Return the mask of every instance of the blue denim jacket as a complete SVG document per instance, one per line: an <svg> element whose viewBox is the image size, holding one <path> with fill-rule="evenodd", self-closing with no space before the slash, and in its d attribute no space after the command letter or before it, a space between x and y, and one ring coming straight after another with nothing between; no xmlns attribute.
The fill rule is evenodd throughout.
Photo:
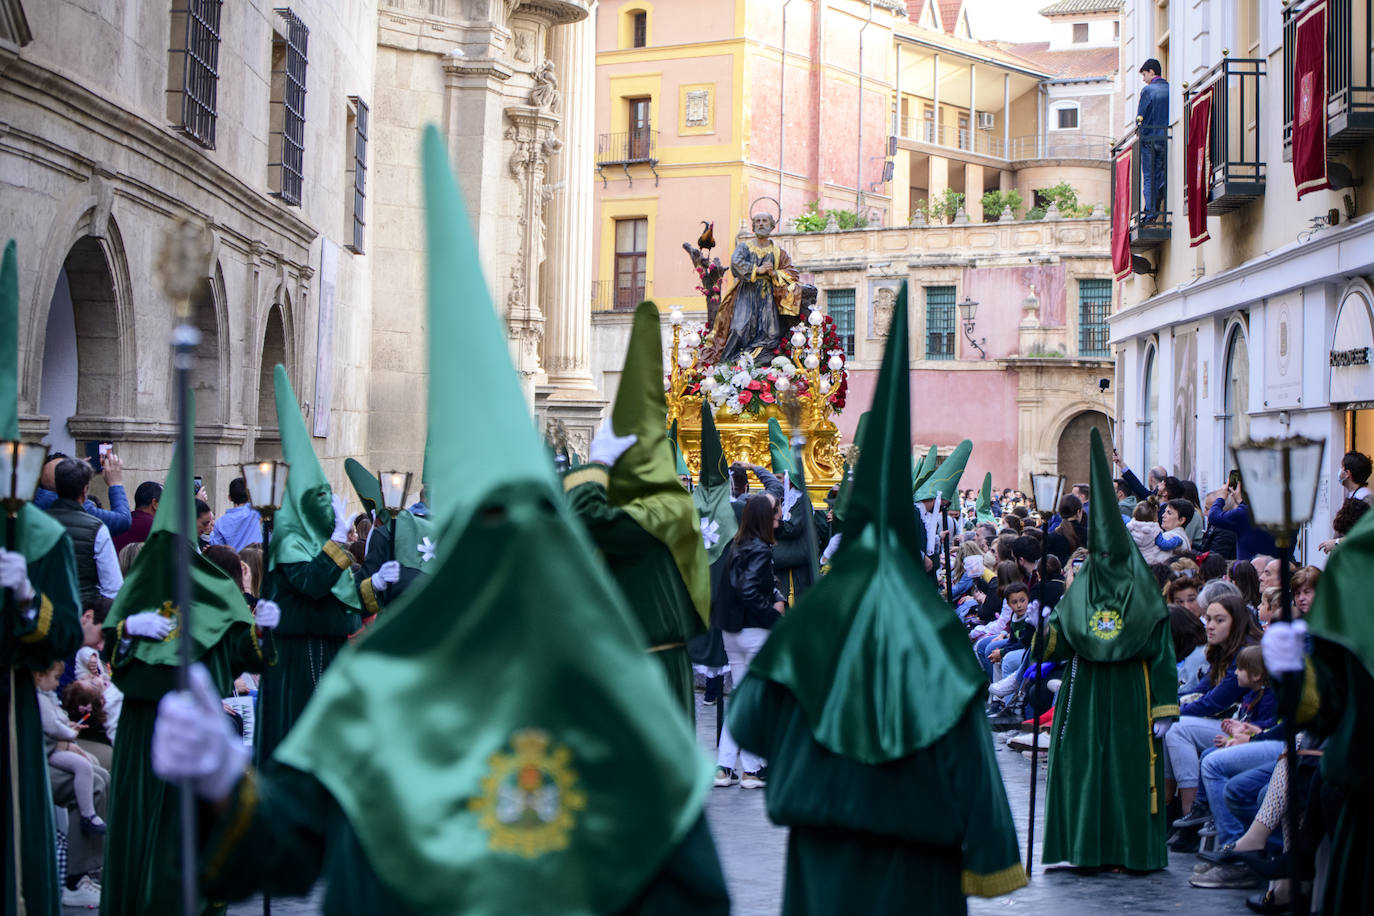
<svg viewBox="0 0 1374 916"><path fill-rule="evenodd" d="M1140 138L1145 139L1163 139L1169 120L1169 83L1161 77L1157 77L1141 89L1138 106L1137 115L1141 120Z"/></svg>

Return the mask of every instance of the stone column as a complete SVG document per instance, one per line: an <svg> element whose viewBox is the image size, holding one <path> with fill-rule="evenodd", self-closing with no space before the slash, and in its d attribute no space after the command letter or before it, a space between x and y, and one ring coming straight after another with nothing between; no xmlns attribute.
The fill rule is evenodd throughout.
<svg viewBox="0 0 1374 916"><path fill-rule="evenodd" d="M541 277L541 301L545 322L541 364L547 375L547 386L539 386L535 401L548 418L560 419L568 428L573 445L583 454L606 403L593 382L590 364L591 336L591 292L595 263L593 244L593 179L595 112L595 16L552 29L550 36L550 55L563 88L561 125L557 131L563 147L550 166L551 199L548 212L549 246Z"/></svg>
<svg viewBox="0 0 1374 916"><path fill-rule="evenodd" d="M559 131L564 147L551 166L552 201L549 212L549 249L543 277L545 328L543 366L558 398L566 388L594 392L590 368L591 289L595 256L593 250L593 162L595 85L594 62L595 45L594 18L590 17L579 22L553 29L551 56L564 89L562 122Z"/></svg>

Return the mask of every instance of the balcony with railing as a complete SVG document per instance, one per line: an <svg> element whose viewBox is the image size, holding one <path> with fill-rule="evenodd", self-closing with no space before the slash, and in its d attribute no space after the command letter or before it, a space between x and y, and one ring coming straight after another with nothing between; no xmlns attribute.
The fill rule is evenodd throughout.
<svg viewBox="0 0 1374 916"><path fill-rule="evenodd" d="M1332 153L1348 149L1374 137L1374 0L1326 0L1326 89L1328 152ZM1291 161L1294 100L1293 78L1298 21L1315 0L1301 0L1290 4L1283 11L1284 63L1284 103L1283 155L1284 161Z"/></svg>
<svg viewBox="0 0 1374 916"><path fill-rule="evenodd" d="M658 143L659 131L646 128L636 128L626 132L598 134L596 154L596 165L604 187L608 179L604 168L619 166L623 171L625 177L632 187L633 181L631 166L646 165L653 174L657 187L659 178L656 168L658 161Z"/></svg>
<svg viewBox="0 0 1374 916"><path fill-rule="evenodd" d="M643 301L653 297L653 280L646 280L642 285L632 284L619 284L615 281L593 281L591 285L591 306L594 311L632 311Z"/></svg>
<svg viewBox="0 0 1374 916"><path fill-rule="evenodd" d="M901 139L947 150L973 154L1010 162L1037 159L1083 159L1107 162L1111 156L1112 138L1100 135L1049 132L1006 138L989 130L961 126L939 125L927 119L908 117L901 120Z"/></svg>
<svg viewBox="0 0 1374 916"><path fill-rule="evenodd" d="M1167 162L1172 130L1167 126L1146 126L1138 122L1112 150L1113 162L1123 152L1130 149L1131 155L1129 207L1127 213L1127 224L1131 250L1137 253L1147 252L1166 243L1170 239L1172 215L1168 208ZM1117 170L1112 168L1112 200L1116 200Z"/></svg>
<svg viewBox="0 0 1374 916"><path fill-rule="evenodd" d="M1207 180L1207 212L1214 215L1230 212L1263 195L1266 181L1266 166L1259 149L1261 116L1262 82L1265 72L1265 61L1258 59L1224 59L1184 92L1184 151L1189 149L1192 102L1205 94L1211 95L1208 147L1210 168Z"/></svg>

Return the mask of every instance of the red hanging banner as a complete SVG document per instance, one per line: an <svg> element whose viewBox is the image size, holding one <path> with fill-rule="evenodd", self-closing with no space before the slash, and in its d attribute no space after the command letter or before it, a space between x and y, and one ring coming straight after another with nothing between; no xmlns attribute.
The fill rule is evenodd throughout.
<svg viewBox="0 0 1374 916"><path fill-rule="evenodd" d="M1117 154L1114 164L1114 176L1111 253L1115 280L1122 281L1132 273L1132 265L1129 224L1132 211L1132 165L1134 146L1129 144Z"/></svg>
<svg viewBox="0 0 1374 916"><path fill-rule="evenodd" d="M1326 152L1327 144L1326 45L1327 23L1327 0L1320 0L1301 13L1297 23L1293 67L1292 163L1298 199L1309 192L1329 188Z"/></svg>
<svg viewBox="0 0 1374 916"><path fill-rule="evenodd" d="M1213 88L1209 88L1190 101L1186 152L1186 177L1187 205L1190 247L1195 247L1209 239L1207 206L1210 196L1210 168L1209 155Z"/></svg>

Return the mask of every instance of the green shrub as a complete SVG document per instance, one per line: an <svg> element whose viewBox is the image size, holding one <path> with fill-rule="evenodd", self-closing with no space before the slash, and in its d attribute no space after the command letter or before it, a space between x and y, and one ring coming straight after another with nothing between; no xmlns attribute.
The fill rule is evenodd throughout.
<svg viewBox="0 0 1374 916"><path fill-rule="evenodd" d="M1076 190L1065 181L1058 184L1037 190L1038 199L1045 200L1044 206L1037 206L1028 211L1026 217L1029 221L1043 218L1051 201L1056 205L1061 217L1083 217L1090 216L1093 209L1091 205L1079 203Z"/></svg>
<svg viewBox="0 0 1374 916"><path fill-rule="evenodd" d="M998 219L1005 208L1010 208L1014 219L1023 204L1023 198L1019 191L1013 189L1004 192L999 190L987 191L982 196L983 216L984 222L992 222Z"/></svg>
<svg viewBox="0 0 1374 916"><path fill-rule="evenodd" d="M819 232L824 230L828 224L830 216L834 215L838 228L842 230L848 229L863 228L868 225L868 220L854 211L837 209L829 210L821 210L818 200L811 202L803 213L794 219L795 232Z"/></svg>

